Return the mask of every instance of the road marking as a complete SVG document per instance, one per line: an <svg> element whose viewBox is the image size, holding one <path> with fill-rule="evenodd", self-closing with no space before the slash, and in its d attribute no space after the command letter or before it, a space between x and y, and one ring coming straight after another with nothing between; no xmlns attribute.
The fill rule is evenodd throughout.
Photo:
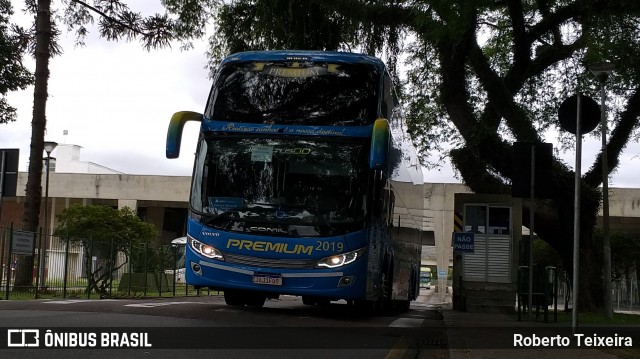
<svg viewBox="0 0 640 359"><path fill-rule="evenodd" d="M409 327L409 328L422 326L424 319L406 318L398 318L390 324L389 323L389 327Z"/></svg>
<svg viewBox="0 0 640 359"><path fill-rule="evenodd" d="M402 359L405 355L408 349L409 345L409 340L406 338L400 338L393 347L389 351L386 355L384 359ZM389 327L410 328L419 327L423 326L424 318L420 319L414 318L398 318L388 325Z"/></svg>
<svg viewBox="0 0 640 359"><path fill-rule="evenodd" d="M385 355L384 359L402 359L405 355L408 349L408 340L405 338L400 338L389 352Z"/></svg>
<svg viewBox="0 0 640 359"><path fill-rule="evenodd" d="M68 300L61 300L43 301L43 303L52 304L74 304L78 303L97 302L112 301L116 301L116 299L101 299L97 300L87 299L82 300L80 299L72 299Z"/></svg>
<svg viewBox="0 0 640 359"><path fill-rule="evenodd" d="M149 308L167 306L171 305L192 304L207 304L209 303L195 302L147 302L149 303L144 303L128 304L124 306L131 307Z"/></svg>

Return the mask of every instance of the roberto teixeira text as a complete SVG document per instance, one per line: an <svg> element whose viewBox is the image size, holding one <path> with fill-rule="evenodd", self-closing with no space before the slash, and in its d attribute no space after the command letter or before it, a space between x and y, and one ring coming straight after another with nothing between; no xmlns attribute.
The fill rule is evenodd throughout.
<svg viewBox="0 0 640 359"><path fill-rule="evenodd" d="M513 339L513 347L568 347L572 346L581 347L633 347L633 341L632 337L616 334L605 336L594 334L573 334L570 336L564 336L560 335L550 336L530 335L514 334Z"/></svg>

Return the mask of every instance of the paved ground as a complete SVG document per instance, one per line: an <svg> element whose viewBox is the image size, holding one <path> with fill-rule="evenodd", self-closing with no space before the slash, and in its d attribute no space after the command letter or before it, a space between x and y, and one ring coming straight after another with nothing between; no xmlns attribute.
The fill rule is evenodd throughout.
<svg viewBox="0 0 640 359"><path fill-rule="evenodd" d="M517 333L521 330L525 333L532 328L543 332L546 330L552 333L562 330L569 335L571 334L570 324L564 324L536 322L519 322L512 317L505 314L472 313L455 311L451 309L451 295L449 291L443 298L440 294L427 292L426 295L421 295L418 300L422 306L441 307L446 328L450 359L465 359L469 358L492 359L513 358L524 359L543 358L547 359L554 358L570 359L577 358L609 358L613 359L618 357L593 348L583 349L565 349L555 348L533 349L505 349L513 346L513 333ZM487 343L486 347L499 346L503 349L479 349L485 339ZM634 348L640 347L640 343L634 343ZM640 311L631 311L635 314L640 314ZM427 359L425 355L419 359Z"/></svg>

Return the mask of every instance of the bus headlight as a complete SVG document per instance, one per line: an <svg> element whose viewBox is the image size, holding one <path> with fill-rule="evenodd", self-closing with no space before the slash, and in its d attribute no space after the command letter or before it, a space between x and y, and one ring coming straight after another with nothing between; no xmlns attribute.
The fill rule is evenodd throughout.
<svg viewBox="0 0 640 359"><path fill-rule="evenodd" d="M365 249L364 247L362 248L351 252L343 253L339 254L328 257L323 258L316 263L316 268L335 268L343 266L354 262L359 258L363 256Z"/></svg>
<svg viewBox="0 0 640 359"><path fill-rule="evenodd" d="M189 238L190 245L196 252L208 258L224 261L224 258L221 252L217 249L213 247L203 243L193 238Z"/></svg>

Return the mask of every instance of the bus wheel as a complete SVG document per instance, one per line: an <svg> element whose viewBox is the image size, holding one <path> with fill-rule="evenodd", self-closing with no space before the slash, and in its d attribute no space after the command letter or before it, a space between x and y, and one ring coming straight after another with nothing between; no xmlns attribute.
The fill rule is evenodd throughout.
<svg viewBox="0 0 640 359"><path fill-rule="evenodd" d="M411 273L410 280L408 298L407 300L400 300L395 302L395 306L399 311L403 313L408 311L410 310L410 306L411 300L415 299L417 290L416 279L414 272Z"/></svg>
<svg viewBox="0 0 640 359"><path fill-rule="evenodd" d="M407 312L410 310L410 300L399 300L401 301L397 301L396 306L398 310L402 313Z"/></svg>
<svg viewBox="0 0 640 359"><path fill-rule="evenodd" d="M257 295L250 295L246 298L245 303L248 306L256 307L260 308L264 306L266 300L266 296L259 295L255 294Z"/></svg>
<svg viewBox="0 0 640 359"><path fill-rule="evenodd" d="M304 305L315 305L316 303L315 299L312 297L306 296L302 296L302 301Z"/></svg>
<svg viewBox="0 0 640 359"><path fill-rule="evenodd" d="M326 306L330 304L330 300L320 297L306 296L302 296L302 301L304 305L311 305Z"/></svg>
<svg viewBox="0 0 640 359"><path fill-rule="evenodd" d="M372 315L375 313L377 301L363 300L356 300L354 303L356 310L358 314L367 316Z"/></svg>
<svg viewBox="0 0 640 359"><path fill-rule="evenodd" d="M224 292L224 296L225 302L227 305L234 306L244 306L245 304L242 293L236 291L228 290Z"/></svg>
<svg viewBox="0 0 640 359"><path fill-rule="evenodd" d="M391 267L383 274L381 282L382 289L380 297L378 301L379 311L384 315L388 315L393 314L393 307L392 292L393 280L392 275L393 271Z"/></svg>

